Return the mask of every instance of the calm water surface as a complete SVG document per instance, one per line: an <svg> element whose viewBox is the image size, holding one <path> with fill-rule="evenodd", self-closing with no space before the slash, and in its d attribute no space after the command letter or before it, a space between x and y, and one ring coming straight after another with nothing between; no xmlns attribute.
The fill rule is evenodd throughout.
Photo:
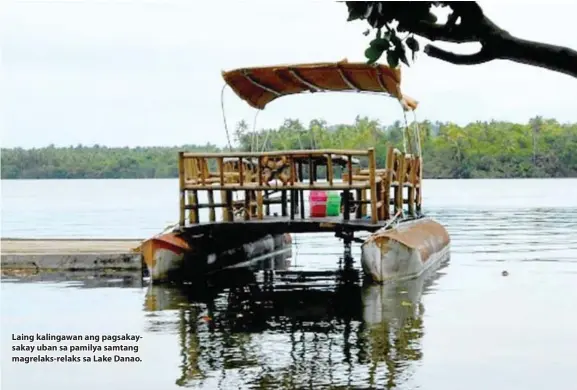
<svg viewBox="0 0 577 390"><path fill-rule="evenodd" d="M110 278L51 276L21 280L4 276L1 287L2 389L88 390L97 389L259 388L313 388L484 389L575 389L577 367L577 311L577 179L561 180L513 180L425 181L424 202L426 211L447 226L452 238L451 260L425 278L396 285L338 284L331 278L293 282L279 281L273 291L263 288L262 273L245 271L235 274L233 286L228 279L213 281L214 287L203 291L147 286L131 273ZM178 210L177 181L171 180L2 181L2 237L147 237L176 221ZM11 333L82 334L119 334L127 332L144 336L139 344L142 363L109 364L59 363L12 364ZM296 235L290 269L312 271L335 270L343 249L335 237L320 235Z"/></svg>

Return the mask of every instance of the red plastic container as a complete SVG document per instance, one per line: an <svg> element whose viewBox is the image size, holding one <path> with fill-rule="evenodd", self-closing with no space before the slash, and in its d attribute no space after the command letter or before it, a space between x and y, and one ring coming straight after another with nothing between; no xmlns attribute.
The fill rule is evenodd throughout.
<svg viewBox="0 0 577 390"><path fill-rule="evenodd" d="M326 217L327 193L324 191L311 191L309 195L310 216L314 218L315 217Z"/></svg>

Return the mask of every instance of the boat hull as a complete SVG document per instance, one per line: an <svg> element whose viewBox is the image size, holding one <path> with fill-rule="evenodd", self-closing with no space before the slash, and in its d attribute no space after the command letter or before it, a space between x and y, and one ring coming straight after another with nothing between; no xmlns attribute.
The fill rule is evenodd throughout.
<svg viewBox="0 0 577 390"><path fill-rule="evenodd" d="M290 234L270 235L260 237L240 245L221 249L200 240L187 240L177 233L171 232L154 237L143 242L140 247L143 259L151 279L153 283L163 282L197 276L210 272L231 267L250 260L282 252L284 258L290 255L292 240Z"/></svg>
<svg viewBox="0 0 577 390"><path fill-rule="evenodd" d="M418 277L429 268L449 257L450 247L450 239L447 231L442 225L430 218L424 217L416 220L404 221L391 228L381 229L369 236L361 248L361 263L364 271L373 281L381 283L390 280L404 280Z"/></svg>

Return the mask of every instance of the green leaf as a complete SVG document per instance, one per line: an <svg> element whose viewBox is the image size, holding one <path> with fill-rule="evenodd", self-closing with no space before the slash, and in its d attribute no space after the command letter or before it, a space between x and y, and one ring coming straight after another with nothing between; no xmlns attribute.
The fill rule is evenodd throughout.
<svg viewBox="0 0 577 390"><path fill-rule="evenodd" d="M392 33L391 35L390 42L398 48L398 47L402 45L402 41L401 40L396 33Z"/></svg>
<svg viewBox="0 0 577 390"><path fill-rule="evenodd" d="M387 52L387 61L388 63L391 68L394 68L398 67L399 61L399 57L397 52L391 50Z"/></svg>
<svg viewBox="0 0 577 390"><path fill-rule="evenodd" d="M408 47L411 51L415 52L419 50L419 43L414 37L410 36L405 41Z"/></svg>
<svg viewBox="0 0 577 390"><path fill-rule="evenodd" d="M407 59L406 54L406 52L403 46L401 45L402 46L398 46L398 48L394 51L397 51L398 56L400 60L408 66L410 66Z"/></svg>
<svg viewBox="0 0 577 390"><path fill-rule="evenodd" d="M365 56L368 60L368 63L371 64L375 62L382 56L383 50L380 49L373 46L371 46L365 50Z"/></svg>
<svg viewBox="0 0 577 390"><path fill-rule="evenodd" d="M381 51L381 53L389 48L390 45L388 40L383 38L374 38L369 44L370 46L375 48L376 49Z"/></svg>
<svg viewBox="0 0 577 390"><path fill-rule="evenodd" d="M418 52L420 47L419 46L419 42L412 36L411 36L406 39L407 48L408 47L412 52L412 59L414 62L415 58L416 52Z"/></svg>

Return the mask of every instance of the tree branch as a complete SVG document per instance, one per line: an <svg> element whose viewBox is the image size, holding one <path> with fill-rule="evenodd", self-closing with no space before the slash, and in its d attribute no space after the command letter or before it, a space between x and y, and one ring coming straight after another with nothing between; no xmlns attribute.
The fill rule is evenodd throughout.
<svg viewBox="0 0 577 390"><path fill-rule="evenodd" d="M425 47L424 52L431 57L439 59L453 64L460 65L475 65L483 63L488 62L495 59L495 56L490 52L483 47L478 53L470 54L459 54L447 51L430 44Z"/></svg>
<svg viewBox="0 0 577 390"><path fill-rule="evenodd" d="M475 65L498 59L502 59L552 70L577 78L577 51L564 47L521 39L513 36L485 16L480 6L475 1L419 2L346 2L349 9L349 20L366 19L371 26L386 25L394 19L398 22L397 31L406 31L429 40L456 43L479 42L483 48L476 54L459 54L444 50L430 44L425 46L425 53L432 57L458 65ZM443 5L451 7L452 13L444 25L436 24L434 16L425 8L432 5ZM456 23L460 17L460 24Z"/></svg>
<svg viewBox="0 0 577 390"><path fill-rule="evenodd" d="M539 67L559 72L573 77L577 77L577 51L564 47L538 42L526 40L507 35L502 37L495 44L494 49L496 49L496 58L509 60L515 62Z"/></svg>
<svg viewBox="0 0 577 390"><path fill-rule="evenodd" d="M399 28L408 31L435 42L437 40L454 43L478 42L480 37L468 29L464 28L460 25L451 28L444 25L440 25L422 21L410 22L406 21L402 22L399 21Z"/></svg>

